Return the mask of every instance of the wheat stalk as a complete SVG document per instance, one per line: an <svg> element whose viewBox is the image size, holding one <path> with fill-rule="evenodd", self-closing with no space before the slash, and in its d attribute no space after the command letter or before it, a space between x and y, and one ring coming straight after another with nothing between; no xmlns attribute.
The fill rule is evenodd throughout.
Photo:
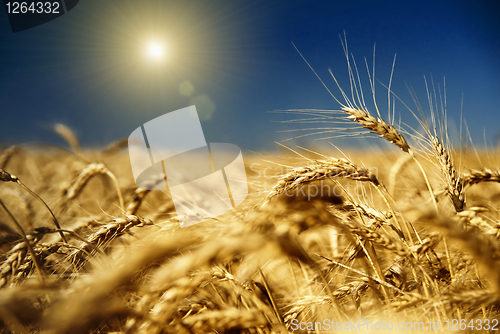
<svg viewBox="0 0 500 334"><path fill-rule="evenodd" d="M395 189L397 181L397 177L400 171L411 161L412 161L412 157L409 155L402 155L393 166L390 173L388 190L390 194L394 196L395 194Z"/></svg>
<svg viewBox="0 0 500 334"><path fill-rule="evenodd" d="M141 204L146 195L151 191L147 189L137 188L134 192L132 196L132 200L129 203L126 209L126 213L129 215L135 215Z"/></svg>
<svg viewBox="0 0 500 334"><path fill-rule="evenodd" d="M59 230L61 229L60 225L57 219L48 205L35 193L31 190L25 185L21 181L19 178L11 174L0 168L0 181L9 182L14 182L20 185L23 189L29 193L43 204L49 212L50 215L54 223ZM67 241L62 231L58 231L63 241L67 243Z"/></svg>
<svg viewBox="0 0 500 334"><path fill-rule="evenodd" d="M107 154L112 155L117 153L128 146L128 138L122 138L110 144L106 147L103 149L105 154Z"/></svg>
<svg viewBox="0 0 500 334"><path fill-rule="evenodd" d="M131 215L135 215L141 204L146 195L158 184L164 182L164 178L162 177L155 176L143 184L141 188L136 188L132 196L132 200L129 203L126 209L127 214Z"/></svg>
<svg viewBox="0 0 500 334"><path fill-rule="evenodd" d="M383 247L391 251L400 256L408 257L412 255L410 251L405 247L403 243L391 238L386 235L379 232L370 227L365 226L361 226L353 222L345 221L345 220L335 225L354 234L358 236L363 239L370 241Z"/></svg>

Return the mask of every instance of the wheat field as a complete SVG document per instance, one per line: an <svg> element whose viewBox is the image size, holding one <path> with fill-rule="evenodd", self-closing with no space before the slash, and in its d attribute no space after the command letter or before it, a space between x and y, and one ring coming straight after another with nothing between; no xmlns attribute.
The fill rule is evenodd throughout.
<svg viewBox="0 0 500 334"><path fill-rule="evenodd" d="M250 196L238 208L211 220L181 230L168 192L140 190L134 184L126 144L123 140L101 149L82 149L75 135L62 124L54 129L68 141L71 151L48 145L25 144L3 149L0 156L0 234L1 246L0 279L0 327L2 333L256 333L391 332L495 332L500 314L500 156L493 150L476 152L451 145L447 132L445 112L440 114L437 101L430 103L434 116L431 123L420 117L422 128L418 133L405 131L367 108L357 91L356 72L350 68L352 96L341 90L344 99L335 115L394 145L394 150L316 151L292 147L294 153L277 155L245 155ZM322 119L331 117L330 111L294 110L286 112Z"/></svg>

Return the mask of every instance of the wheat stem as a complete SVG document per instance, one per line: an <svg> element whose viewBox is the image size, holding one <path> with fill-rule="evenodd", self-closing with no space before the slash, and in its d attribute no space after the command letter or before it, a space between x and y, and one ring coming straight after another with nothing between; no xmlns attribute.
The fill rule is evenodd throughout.
<svg viewBox="0 0 500 334"><path fill-rule="evenodd" d="M0 199L0 204L7 213L9 216L13 221L19 230L21 235L32 258L40 280L43 285L45 282L40 263L39 264L38 258L35 253L28 239L24 230L21 225L20 225L12 214L7 208L4 204Z"/></svg>
<svg viewBox="0 0 500 334"><path fill-rule="evenodd" d="M9 182L14 182L20 185L23 189L29 193L44 205L49 212L50 215L53 221L57 228L58 229L60 230L61 228L57 219L48 205L35 193L31 190L25 185L23 184L19 178L9 173L2 169L0 169L0 181ZM67 243L67 241L62 231L59 231L59 233L64 242Z"/></svg>

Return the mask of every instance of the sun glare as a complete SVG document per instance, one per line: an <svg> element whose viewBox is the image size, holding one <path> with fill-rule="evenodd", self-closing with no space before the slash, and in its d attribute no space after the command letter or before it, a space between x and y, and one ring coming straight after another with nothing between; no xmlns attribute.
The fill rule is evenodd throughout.
<svg viewBox="0 0 500 334"><path fill-rule="evenodd" d="M148 45L147 52L148 56L153 59L158 60L163 59L165 56L165 48L162 44L155 42L156 43L151 43Z"/></svg>

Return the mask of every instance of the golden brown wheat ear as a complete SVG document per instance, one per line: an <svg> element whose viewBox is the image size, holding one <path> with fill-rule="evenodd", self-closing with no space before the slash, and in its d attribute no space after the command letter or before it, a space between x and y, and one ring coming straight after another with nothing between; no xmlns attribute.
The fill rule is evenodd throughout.
<svg viewBox="0 0 500 334"><path fill-rule="evenodd" d="M53 126L54 131L64 139L65 139L70 146L72 151L77 154L81 153L81 147L78 139L75 133L67 126L63 124L59 123L58 123Z"/></svg>
<svg viewBox="0 0 500 334"><path fill-rule="evenodd" d="M125 207L122 192L118 181L115 176L104 164L100 163L92 163L82 170L80 174L70 187L66 190L66 198L73 199L77 197L82 190L86 183L95 175L103 174L108 176L112 180L116 190L118 196L121 209L125 211Z"/></svg>
<svg viewBox="0 0 500 334"><path fill-rule="evenodd" d="M137 226L152 225L152 221L151 220L132 215L128 215L123 218L118 218L105 225L88 237L88 239L83 242L78 249L72 252L69 257L70 257L75 267L80 268L84 262L84 255L87 254L93 255L94 251L101 249L105 249L114 239L128 232L133 227Z"/></svg>
<svg viewBox="0 0 500 334"><path fill-rule="evenodd" d="M373 64L373 77L369 73L369 78L373 100L378 117L376 119L367 109L363 95L363 91L357 68L354 61L354 70L351 64L350 58L347 46L347 41L344 34L344 40L341 39L347 64L351 89L351 97L349 97L341 87L334 74L329 69L329 72L334 80L343 97L344 101L343 103L335 96L297 48L296 49L309 67L334 99L341 107L341 111L347 114L349 119L367 129L372 133L376 134L385 139L410 155L417 165L422 173L436 212L438 209L437 202L432 187L422 166L402 133L392 125L391 116L394 110L390 109L391 96L390 83L388 88L389 104L389 108L388 113L390 121L388 123L383 120L380 114L375 96L375 80L374 70L375 64Z"/></svg>
<svg viewBox="0 0 500 334"><path fill-rule="evenodd" d="M471 186L478 183L485 182L500 182L500 171L493 170L486 168L487 169L479 170L473 170L463 176L464 182L467 186Z"/></svg>
<svg viewBox="0 0 500 334"><path fill-rule="evenodd" d="M448 194L457 212L463 211L465 205L464 182L456 170L452 158L447 150L436 135L432 139L432 145L434 154L438 162L438 165L445 180Z"/></svg>
<svg viewBox="0 0 500 334"><path fill-rule="evenodd" d="M26 249L30 255L36 268L37 272L39 276L39 280L43 283L45 282L44 280L42 268L37 256L34 251L32 246L24 230L12 214L0 199L0 205L8 214L17 227L23 238L23 244ZM8 267L6 271L5 264L2 265L2 269L0 272L0 287L5 285L7 282L6 273L14 274L17 268L24 259L26 253L23 248L20 250L21 254L15 252L10 254L11 255L8 259L6 263Z"/></svg>
<svg viewBox="0 0 500 334"><path fill-rule="evenodd" d="M3 153L0 157L0 168L5 168L12 157L21 151L21 149L17 146L12 146L3 152Z"/></svg>
<svg viewBox="0 0 500 334"><path fill-rule="evenodd" d="M344 106L343 105L341 109L349 115L348 118L363 126L364 128L368 129L373 133L377 134L400 148L402 150L407 153L409 152L410 148L405 138L394 126L387 124L384 120L380 118L376 118L367 111L362 108L355 108Z"/></svg>
<svg viewBox="0 0 500 334"><path fill-rule="evenodd" d="M279 177L276 183L266 197L267 201L276 196L283 195L292 196L297 189L302 185L317 181L327 180L339 178L343 178L360 181L370 182L377 186L380 184L375 174L368 169L358 166L351 162L345 159L338 159L332 158L328 160L317 160L306 166L293 168L291 171Z"/></svg>

